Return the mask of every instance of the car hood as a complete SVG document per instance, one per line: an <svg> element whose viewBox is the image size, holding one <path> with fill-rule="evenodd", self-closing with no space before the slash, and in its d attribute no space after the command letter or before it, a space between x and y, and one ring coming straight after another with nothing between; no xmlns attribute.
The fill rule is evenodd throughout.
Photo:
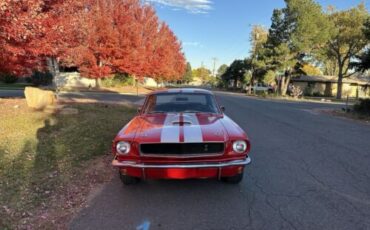
<svg viewBox="0 0 370 230"><path fill-rule="evenodd" d="M166 114L154 114L137 116L121 130L118 136L121 139L128 139L140 143L191 143L214 142L225 142L232 138L246 138L244 131L229 118L225 115L215 114L210 114L178 113L168 113Z"/></svg>

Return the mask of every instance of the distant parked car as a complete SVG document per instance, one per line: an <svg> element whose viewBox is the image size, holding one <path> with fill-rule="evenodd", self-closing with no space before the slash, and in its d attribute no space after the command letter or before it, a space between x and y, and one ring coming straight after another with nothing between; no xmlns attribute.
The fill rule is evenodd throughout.
<svg viewBox="0 0 370 230"><path fill-rule="evenodd" d="M262 83L257 83L259 84L255 84L251 89L251 92L263 92L272 93L274 92L274 88L273 87ZM249 92L249 90L251 86L249 85L248 85L245 87L245 91L248 92Z"/></svg>

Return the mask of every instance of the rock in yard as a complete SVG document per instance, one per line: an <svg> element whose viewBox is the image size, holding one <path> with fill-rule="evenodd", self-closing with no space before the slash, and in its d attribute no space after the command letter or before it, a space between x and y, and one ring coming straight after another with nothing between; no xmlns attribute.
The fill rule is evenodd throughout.
<svg viewBox="0 0 370 230"><path fill-rule="evenodd" d="M56 101L55 95L53 91L38 89L40 88L30 87L26 87L25 90L25 95L27 103L27 105L31 108L33 108L39 110L43 110L48 106L53 105L57 102Z"/></svg>

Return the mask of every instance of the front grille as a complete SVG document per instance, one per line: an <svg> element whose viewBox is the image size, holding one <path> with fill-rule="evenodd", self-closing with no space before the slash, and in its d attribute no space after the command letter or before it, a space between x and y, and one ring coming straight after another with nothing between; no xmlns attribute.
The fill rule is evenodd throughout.
<svg viewBox="0 0 370 230"><path fill-rule="evenodd" d="M206 154L218 154L223 153L224 149L224 143L161 143L157 144L140 144L140 150L142 154L159 155L182 155L187 156L185 155Z"/></svg>

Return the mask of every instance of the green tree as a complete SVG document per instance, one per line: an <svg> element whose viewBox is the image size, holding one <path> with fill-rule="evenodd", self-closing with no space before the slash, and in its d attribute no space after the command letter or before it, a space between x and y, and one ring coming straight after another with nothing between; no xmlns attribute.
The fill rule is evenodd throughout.
<svg viewBox="0 0 370 230"><path fill-rule="evenodd" d="M192 68L190 63L188 61L187 64L186 71L183 77L183 81L187 84L188 84L193 81Z"/></svg>
<svg viewBox="0 0 370 230"><path fill-rule="evenodd" d="M263 59L262 61L259 56L253 56L252 54L252 56L246 59L245 60L245 65L247 70L247 74L244 76L247 76L247 84L253 85L257 82L262 82L263 80L263 78L267 71L266 65ZM252 93L251 91L251 87L249 87L249 91L250 90L248 93L250 94Z"/></svg>
<svg viewBox="0 0 370 230"><path fill-rule="evenodd" d="M197 78L201 80L203 84L204 84L210 81L211 79L211 71L208 69L204 67L199 67L201 68L194 69L192 75Z"/></svg>
<svg viewBox="0 0 370 230"><path fill-rule="evenodd" d="M321 76L323 75L319 68L318 68L313 65L308 63L304 63L300 68L300 72L301 70L303 74L311 76Z"/></svg>
<svg viewBox="0 0 370 230"><path fill-rule="evenodd" d="M251 36L250 34L250 39L252 46L250 57L245 60L249 74L246 76L250 77L247 82L251 85L254 85L255 81L261 81L261 79L265 73L266 71L266 67L265 50L264 50L266 43L268 39L268 32L264 27L259 25L255 25L252 29ZM249 87L249 93L253 93L251 91L252 87Z"/></svg>
<svg viewBox="0 0 370 230"><path fill-rule="evenodd" d="M276 78L276 73L274 71L270 70L266 72L263 78L263 82L266 84L271 84L275 82Z"/></svg>
<svg viewBox="0 0 370 230"><path fill-rule="evenodd" d="M245 71L244 78L244 83L251 85L252 75L251 71L247 71L246 73Z"/></svg>
<svg viewBox="0 0 370 230"><path fill-rule="evenodd" d="M361 71L363 72L369 69L370 69L370 47L367 47L367 48L362 54L358 55L358 61L352 63L353 67L355 67L357 71ZM369 43L370 43L370 18L368 18L365 23L363 31L366 38Z"/></svg>
<svg viewBox="0 0 370 230"><path fill-rule="evenodd" d="M322 49L330 37L330 23L327 17L323 12L321 6L312 0L285 0L286 7L282 9L275 9L273 13L271 25L265 51L266 63L269 68L277 72L284 73L280 82L280 91L282 95L285 95L290 81L298 62L302 61L306 55L312 55Z"/></svg>
<svg viewBox="0 0 370 230"><path fill-rule="evenodd" d="M225 83L222 78L222 75L227 71L228 65L224 64L220 66L217 71L216 78L216 84L220 87L225 87Z"/></svg>
<svg viewBox="0 0 370 230"><path fill-rule="evenodd" d="M290 74L288 74L295 65L297 61L296 58L296 54L293 50L289 43L291 35L290 26L289 26L283 9L275 9L271 19L272 23L269 32L268 39L265 46L264 54L264 58L268 69L278 72L285 73L281 79L279 86L279 90L282 95L286 95L287 87L290 81Z"/></svg>
<svg viewBox="0 0 370 230"><path fill-rule="evenodd" d="M285 26L288 31L288 35L290 32L289 40L289 44L293 51L306 54L311 54L323 48L330 37L330 23L326 15L323 11L321 5L312 0L285 0L286 4L286 8L283 10L285 15Z"/></svg>
<svg viewBox="0 0 370 230"><path fill-rule="evenodd" d="M330 22L332 23L331 36L327 46L326 53L328 59L337 61L338 70L338 77L337 98L342 99L342 93L343 79L351 76L356 73L355 69L351 69L350 60L356 57L365 47L369 43L363 31L363 26L369 15L364 4L361 4L356 7L346 10L332 12L329 16Z"/></svg>
<svg viewBox="0 0 370 230"><path fill-rule="evenodd" d="M357 71L361 72L365 72L365 71L370 69L370 49L367 49L364 53L358 56L358 61L359 62L351 64L356 68Z"/></svg>
<svg viewBox="0 0 370 230"><path fill-rule="evenodd" d="M328 58L328 57L324 55L318 58L323 62L323 74L325 75L334 76L338 76L338 65L337 61L332 58ZM324 50L326 50L325 48Z"/></svg>
<svg viewBox="0 0 370 230"><path fill-rule="evenodd" d="M224 82L231 82L229 81L233 80L233 87L236 88L237 88L238 82L242 82L244 78L244 74L246 73L247 67L246 62L243 60L235 60L227 69L225 73L221 76Z"/></svg>
<svg viewBox="0 0 370 230"><path fill-rule="evenodd" d="M224 64L220 66L217 71L216 77L220 77L219 78L227 71L228 65Z"/></svg>

